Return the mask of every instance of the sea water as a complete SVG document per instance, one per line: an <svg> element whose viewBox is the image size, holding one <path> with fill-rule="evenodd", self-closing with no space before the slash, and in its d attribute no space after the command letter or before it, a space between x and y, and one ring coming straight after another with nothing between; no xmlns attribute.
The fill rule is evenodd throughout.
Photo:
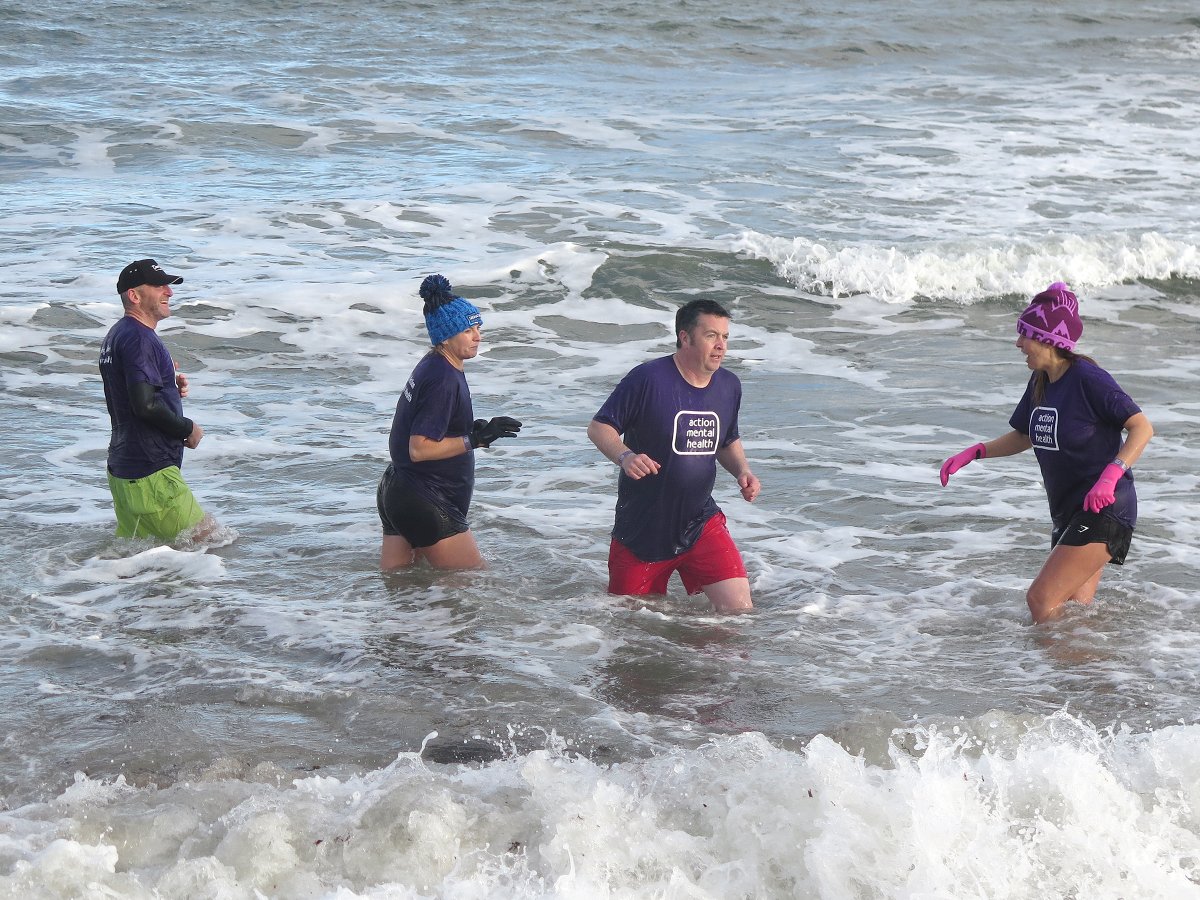
<svg viewBox="0 0 1200 900"><path fill-rule="evenodd" d="M13 897L314 898L1200 897L1199 561L1200 207L1197 203L1200 25L1193 3L671 2L88 2L0 3L0 602L6 627L0 641L0 895ZM722 472L715 493L747 562L757 608L725 619L681 591L634 602L604 593L616 474L584 437L589 419L628 368L673 349L673 310L700 295L733 310L728 366L744 383L741 435L764 492L748 505ZM1136 468L1141 516L1128 564L1107 570L1095 604L1033 627L1022 598L1049 549L1045 495L1031 454L970 465L942 489L937 466L950 453L1003 432L1028 377L1012 323L1032 293L1061 278L1081 296L1082 344L1143 407L1157 434ZM426 273L441 272L484 311L484 350L466 368L478 415L521 418L522 434L478 452L472 527L490 567L484 573L379 575L375 495L398 391L427 346L416 288ZM183 472L224 530L213 546L117 540L103 471L109 429L96 364L101 337L121 313L114 286L122 265L147 255L186 277L159 332L192 384L186 410L207 432Z"/></svg>

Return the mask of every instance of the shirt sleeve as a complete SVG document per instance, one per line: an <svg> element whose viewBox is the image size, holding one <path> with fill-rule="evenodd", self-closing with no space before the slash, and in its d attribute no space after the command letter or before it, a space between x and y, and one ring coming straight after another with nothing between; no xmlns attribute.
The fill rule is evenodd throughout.
<svg viewBox="0 0 1200 900"><path fill-rule="evenodd" d="M725 447L740 439L739 421L740 407L742 396L742 390L740 380L730 374L733 379L731 390L732 399L731 404L733 413L724 441L721 446Z"/></svg>
<svg viewBox="0 0 1200 900"><path fill-rule="evenodd" d="M140 329L130 333L128 337L121 340L119 347L122 374L128 387L138 384L148 384L158 388L166 387L160 366L165 362L159 359L160 348L151 338L154 332L145 332Z"/></svg>
<svg viewBox="0 0 1200 900"><path fill-rule="evenodd" d="M639 366L627 374L593 417L594 420L611 426L620 434L624 434L634 423L637 411L641 406L641 400L644 390L644 380Z"/></svg>
<svg viewBox="0 0 1200 900"><path fill-rule="evenodd" d="M410 431L410 435L418 435L437 441L444 439L448 433L450 422L458 401L458 386L449 378L432 378L426 380L418 386L418 393L414 400L414 411Z"/></svg>
<svg viewBox="0 0 1200 900"><path fill-rule="evenodd" d="M1140 412L1140 408L1107 371L1096 367L1091 377L1085 380L1085 389L1089 402L1100 418L1107 423L1120 427L1132 416Z"/></svg>

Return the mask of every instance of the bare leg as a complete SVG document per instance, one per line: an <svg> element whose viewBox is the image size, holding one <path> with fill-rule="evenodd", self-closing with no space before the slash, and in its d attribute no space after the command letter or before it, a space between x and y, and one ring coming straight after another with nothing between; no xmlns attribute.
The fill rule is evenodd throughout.
<svg viewBox="0 0 1200 900"><path fill-rule="evenodd" d="M391 571L411 566L416 560L413 548L405 538L399 535L385 535L382 540L380 567L382 571Z"/></svg>
<svg viewBox="0 0 1200 900"><path fill-rule="evenodd" d="M709 599L715 612L726 614L735 614L747 612L753 609L748 578L740 577L725 580L704 586L703 591Z"/></svg>
<svg viewBox="0 0 1200 900"><path fill-rule="evenodd" d="M1085 604L1090 603L1094 597L1105 564L1110 559L1107 546L1101 542L1081 546L1059 545L1053 548L1041 570L1028 590L1026 599L1035 623L1044 622L1061 614L1063 604L1072 599Z"/></svg>
<svg viewBox="0 0 1200 900"><path fill-rule="evenodd" d="M415 551L417 556L425 559L437 569L480 569L486 566L471 532L467 531L444 539L429 547L421 548Z"/></svg>
<svg viewBox="0 0 1200 900"><path fill-rule="evenodd" d="M1092 603L1097 589L1104 571L1102 566L1096 572L1093 577L1072 594L1070 599L1083 605L1087 605Z"/></svg>
<svg viewBox="0 0 1200 900"><path fill-rule="evenodd" d="M171 545L179 549L189 549L206 545L216 537L220 527L218 522L211 514L205 513L200 522L176 536Z"/></svg>

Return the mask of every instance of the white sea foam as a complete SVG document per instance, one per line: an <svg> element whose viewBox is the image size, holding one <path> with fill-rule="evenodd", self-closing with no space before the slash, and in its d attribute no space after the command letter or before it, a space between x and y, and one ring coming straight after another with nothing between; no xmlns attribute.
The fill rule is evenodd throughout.
<svg viewBox="0 0 1200 900"><path fill-rule="evenodd" d="M736 250L771 262L782 276L805 292L836 298L864 293L893 304L906 304L918 299L945 299L966 303L1012 294L1032 296L1054 280L1065 280L1079 293L1139 279L1200 278L1200 241L1168 238L1156 233L1090 237L1049 235L1041 240L1005 241L992 244L977 242L945 242L926 247L826 243L804 238L787 239L746 232L734 244Z"/></svg>
<svg viewBox="0 0 1200 900"><path fill-rule="evenodd" d="M222 0L189 18L146 7L137 91L124 65L93 51L125 33L125 11L99 0L80 18L34 7L18 12L0 97L5 213L0 225L0 539L3 600L0 892L23 896L609 897L976 896L1183 896L1197 892L1193 725L1200 648L1196 565L1200 357L1194 128L1199 112L1186 4L1022 9L932 3L810 5L802 27L774 0L708 16L704 7L496 4L469 17L411 3L403 17L310 4L277 22ZM756 612L730 621L673 585L666 598L617 599L604 593L617 473L585 439L586 422L629 367L672 350L674 309L691 297L712 296L735 310L728 366L743 379L742 435L764 494L748 505L723 470L714 489L751 573ZM1136 472L1142 513L1129 562L1106 571L1096 603L1034 628L1023 595L1048 552L1044 492L1031 454L975 463L941 488L937 468L948 453L1003 432L1028 373L1013 344L1013 313L1031 293L1060 278L1076 286L1086 326L1082 344L1132 393L1158 429ZM428 347L415 286L438 270L485 312L485 349L467 368L477 416L510 413L526 421L520 437L479 452L471 519L488 571L381 576L374 496L399 387ZM116 539L103 465L109 429L95 363L98 344L120 312L113 281L122 263L145 255L186 276L160 333L193 384L185 409L207 432L183 470L197 497L238 539L187 551ZM313 64L336 30L340 58ZM536 22L514 51L510 22Z"/></svg>
<svg viewBox="0 0 1200 900"><path fill-rule="evenodd" d="M1195 893L1195 857L1200 840L1191 811L1200 767L1200 740L1194 727L1166 728L1150 734L1102 733L1064 714L1036 723L996 711L970 721L894 731L880 758L866 760L819 736L799 752L783 751L753 734L721 739L706 747L603 767L565 754L552 738L549 748L475 768L429 765L416 754L401 754L391 766L363 774L291 776L275 767L213 766L192 779L158 789L77 777L57 799L4 811L5 890L14 895L79 896L101 890L126 896L273 895L352 898L385 896L636 897L822 896L1041 897L1085 889L1093 897L1121 897L1132 879L1141 897L1174 898Z"/></svg>

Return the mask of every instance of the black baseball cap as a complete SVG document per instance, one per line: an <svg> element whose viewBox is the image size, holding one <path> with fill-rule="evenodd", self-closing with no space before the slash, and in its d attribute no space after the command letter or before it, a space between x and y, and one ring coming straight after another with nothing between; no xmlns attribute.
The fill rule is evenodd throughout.
<svg viewBox="0 0 1200 900"><path fill-rule="evenodd" d="M180 276L166 273L154 259L143 259L131 263L122 270L117 281L117 292L122 295L128 290L146 284L158 286L181 284L184 279Z"/></svg>

